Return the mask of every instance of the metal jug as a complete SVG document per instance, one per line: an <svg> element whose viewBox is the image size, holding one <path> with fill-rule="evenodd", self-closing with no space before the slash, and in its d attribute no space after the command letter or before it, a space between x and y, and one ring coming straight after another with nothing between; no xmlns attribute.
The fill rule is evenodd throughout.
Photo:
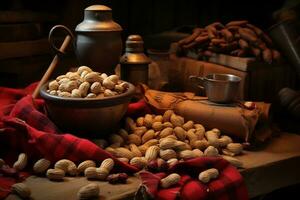
<svg viewBox="0 0 300 200"><path fill-rule="evenodd" d="M114 70L119 61L122 51L122 44L121 33L122 29L120 25L113 21L112 16L112 11L109 7L102 5L93 5L86 8L84 12L84 20L79 24L77 26L75 30L76 36L74 37L71 30L66 27L62 25L57 25L52 28L49 33L49 41L52 47L56 52L60 54L64 54L54 45L53 40L53 32L57 29L64 29L73 39L73 43L76 55L78 60L81 65L85 65L91 67L95 71L110 74L114 74Z"/></svg>

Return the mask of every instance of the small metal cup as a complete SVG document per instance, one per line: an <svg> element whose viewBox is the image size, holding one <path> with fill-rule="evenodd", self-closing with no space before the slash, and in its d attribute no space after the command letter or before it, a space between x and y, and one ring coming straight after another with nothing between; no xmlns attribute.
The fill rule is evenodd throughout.
<svg viewBox="0 0 300 200"><path fill-rule="evenodd" d="M206 94L208 98L208 100L217 103L231 103L237 100L239 89L239 84L241 80L241 78L237 76L230 74L210 74L204 77L195 76L191 76L188 78L192 81L197 83L198 87L205 89Z"/></svg>

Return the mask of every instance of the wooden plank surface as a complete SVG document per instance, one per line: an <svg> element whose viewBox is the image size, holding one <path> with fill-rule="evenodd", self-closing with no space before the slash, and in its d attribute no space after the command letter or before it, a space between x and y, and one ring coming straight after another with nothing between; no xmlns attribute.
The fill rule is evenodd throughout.
<svg viewBox="0 0 300 200"><path fill-rule="evenodd" d="M32 192L31 199L38 200L62 200L60 199L72 200L77 199L77 192L81 187L90 183L95 182L99 185L100 189L100 195L99 199L123 199L133 197L139 186L141 182L137 177L131 177L128 179L127 184L119 184L113 185L103 181L89 181L84 177L79 177L75 178L69 177L65 177L64 182L54 182L44 178L34 176L30 176L32 177L27 178L24 183L29 186ZM8 200L17 200L21 199L17 196L12 194L5 199Z"/></svg>
<svg viewBox="0 0 300 200"><path fill-rule="evenodd" d="M300 172L299 168L300 164L300 136L298 135L285 133L279 137L273 138L271 142L262 149L258 151L245 151L245 153L238 158L243 161L245 169L241 169L241 173L247 186L250 198L260 195L268 193L276 189L299 183L300 183ZM32 190L32 199L39 200L76 199L76 193L81 186L85 185L92 181L87 181L86 178L82 177L73 178L67 177L64 182L52 182L47 179L34 176L30 176L25 182ZM100 199L123 199L133 197L141 182L137 177L131 177L126 185L112 185L106 182L97 181L100 187ZM7 200L20 199L14 195L10 195L5 199Z"/></svg>
<svg viewBox="0 0 300 200"><path fill-rule="evenodd" d="M251 62L255 62L255 58L247 57L239 57L227 55L222 54L218 54L214 53L213 56L210 57L208 61L214 63L231 67L235 69L243 71L248 71L252 69L248 67Z"/></svg>
<svg viewBox="0 0 300 200"><path fill-rule="evenodd" d="M268 193L280 188L300 183L300 172L299 168L300 164L300 136L295 134L291 134L285 133L276 138L273 138L271 142L265 148L258 151L245 151L245 154L237 157L243 162L245 169L241 170L241 173L244 178L245 182L247 186L250 197L253 197Z"/></svg>

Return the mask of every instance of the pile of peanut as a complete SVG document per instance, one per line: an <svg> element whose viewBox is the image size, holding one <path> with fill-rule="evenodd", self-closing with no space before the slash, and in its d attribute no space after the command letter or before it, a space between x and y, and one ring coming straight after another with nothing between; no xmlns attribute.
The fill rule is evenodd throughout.
<svg viewBox="0 0 300 200"><path fill-rule="evenodd" d="M204 28L195 28L192 35L179 41L179 45L185 49L196 49L198 54L199 58L204 58L212 56L212 53L221 53L230 55L234 56L243 57L255 56L258 60L262 60L268 63L271 63L280 59L280 53L274 49L274 46L270 37L259 28L251 24L248 21L245 20L241 21L232 21L224 25L219 22L212 23Z"/></svg>
<svg viewBox="0 0 300 200"><path fill-rule="evenodd" d="M120 129L117 134L113 134L109 137L109 141L102 139L92 141L106 150L123 162L127 162L140 169L159 171L167 170L176 163L193 158L209 156L221 156L233 165L237 167L242 167L242 162L232 156L241 154L243 150L242 144L236 143L227 135L221 135L221 132L216 128L206 131L203 125L195 123L192 121L185 121L184 118L176 114L172 110L168 110L162 115L155 115L147 114L134 120L131 118L126 118L125 129ZM52 181L63 181L66 175L75 176L82 174L89 179L94 179L104 181L108 181L113 184L116 183L125 183L128 177L126 173L110 174L115 164L112 158L108 158L102 161L99 167L96 167L96 162L92 160L85 160L77 166L72 160L64 159L57 161L52 169L50 160L43 158L33 164L33 172L38 175L45 174L48 179ZM77 194L79 199L85 199L95 197L99 195L99 186L96 184L88 184L80 189ZM205 184L219 176L218 170L214 168L210 168L200 173L198 179ZM31 193L30 189L23 183L19 183L12 186L12 192L23 198L28 198ZM180 175L173 173L160 180L160 187L167 188L177 183L181 179ZM25 153L21 153L12 167L17 171L22 171L26 166L28 161L28 157ZM0 168L6 165L4 160L0 159Z"/></svg>
<svg viewBox="0 0 300 200"><path fill-rule="evenodd" d="M92 69L86 66L80 66L76 72L69 72L64 75L60 75L53 81L49 82L47 91L49 94L61 97L84 98L99 98L117 95L125 92L128 88L128 84L120 79L117 75L112 75L108 76L107 74L92 71Z"/></svg>
<svg viewBox="0 0 300 200"><path fill-rule="evenodd" d="M185 121L184 118L176 114L172 110L168 110L162 115L155 115L147 114L143 117L137 118L135 122L132 118L126 118L126 122L125 129L120 129L117 134L113 134L109 137L109 141L103 140L95 140L94 142L116 157L123 161L127 162L141 169L146 168L148 164L153 165L151 161L156 160L160 166L165 162L169 165L173 165L182 160L205 156L221 156L237 167L241 167L242 163L232 156L240 154L243 150L242 144L233 142L233 141L228 135L221 135L221 132L217 129L208 130L206 131L203 125L195 123L192 121Z"/></svg>

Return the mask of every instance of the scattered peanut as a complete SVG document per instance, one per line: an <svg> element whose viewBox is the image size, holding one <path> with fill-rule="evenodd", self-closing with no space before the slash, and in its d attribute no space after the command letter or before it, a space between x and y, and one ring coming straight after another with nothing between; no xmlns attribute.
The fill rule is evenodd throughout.
<svg viewBox="0 0 300 200"><path fill-rule="evenodd" d="M23 199L26 199L30 197L31 193L31 191L29 187L23 183L15 183L17 184L13 184L11 188L11 192L15 194L16 194Z"/></svg>
<svg viewBox="0 0 300 200"><path fill-rule="evenodd" d="M50 167L51 163L50 161L44 158L43 158L39 160L34 164L33 169L34 173L38 174L45 173L48 168Z"/></svg>
<svg viewBox="0 0 300 200"><path fill-rule="evenodd" d="M194 149L192 150L194 153L195 157L199 157L203 156L203 152L199 149Z"/></svg>
<svg viewBox="0 0 300 200"><path fill-rule="evenodd" d="M145 158L148 162L149 161L156 159L159 153L159 147L157 146L152 146L148 148L145 154Z"/></svg>
<svg viewBox="0 0 300 200"><path fill-rule="evenodd" d="M151 129L149 130L145 133L144 134L142 137L142 143L144 143L154 138L155 136L155 131Z"/></svg>
<svg viewBox="0 0 300 200"><path fill-rule="evenodd" d="M144 126L144 117L141 117L137 118L136 122L137 126Z"/></svg>
<svg viewBox="0 0 300 200"><path fill-rule="evenodd" d="M231 138L229 136L225 135L224 135L220 137L219 142L219 146L222 147L226 147L228 144L233 142Z"/></svg>
<svg viewBox="0 0 300 200"><path fill-rule="evenodd" d="M191 150L182 150L184 151L180 151L178 155L178 157L185 160L189 159L194 158L196 157L195 153Z"/></svg>
<svg viewBox="0 0 300 200"><path fill-rule="evenodd" d="M48 178L48 179L56 181L60 181L63 180L63 179L65 175L65 174L64 170L57 168L53 169L48 169L46 175Z"/></svg>
<svg viewBox="0 0 300 200"><path fill-rule="evenodd" d="M204 155L207 156L218 156L219 154L218 149L212 146L210 146L206 148L204 152Z"/></svg>
<svg viewBox="0 0 300 200"><path fill-rule="evenodd" d="M114 161L112 160L114 159L108 158L104 160L103 160L101 164L100 169L102 168L106 169L109 173L111 171L114 166Z"/></svg>
<svg viewBox="0 0 300 200"><path fill-rule="evenodd" d="M177 158L176 152L172 149L167 149L165 150L160 150L160 157L165 160L169 160L173 158Z"/></svg>
<svg viewBox="0 0 300 200"><path fill-rule="evenodd" d="M78 173L81 173L85 171L85 169L87 169L89 167L96 167L96 163L94 161L90 160L87 160L82 162L78 165L77 169Z"/></svg>
<svg viewBox="0 0 300 200"><path fill-rule="evenodd" d="M130 160L130 164L140 169L143 169L147 164L147 160L143 157L135 157Z"/></svg>
<svg viewBox="0 0 300 200"><path fill-rule="evenodd" d="M229 143L226 148L228 150L236 155L240 154L243 150L243 148L242 144L238 143Z"/></svg>
<svg viewBox="0 0 300 200"><path fill-rule="evenodd" d="M124 157L129 159L129 160L134 157L134 154L129 150L123 147L119 147L114 149L115 150L115 154L113 154L117 157Z"/></svg>
<svg viewBox="0 0 300 200"><path fill-rule="evenodd" d="M97 177L96 167L87 167L84 171L85 178L86 177L89 179L96 179Z"/></svg>
<svg viewBox="0 0 300 200"><path fill-rule="evenodd" d="M161 187L166 188L168 188L178 183L180 179L181 178L179 174L174 173L172 174L171 174L164 178L160 180L160 183Z"/></svg>
<svg viewBox="0 0 300 200"><path fill-rule="evenodd" d="M175 113L174 112L173 110L167 110L163 115L163 122L170 122L171 115Z"/></svg>
<svg viewBox="0 0 300 200"><path fill-rule="evenodd" d="M194 122L193 121L189 121L187 122L184 124L183 124L182 128L186 130L187 131L193 128L194 126Z"/></svg>
<svg viewBox="0 0 300 200"><path fill-rule="evenodd" d="M172 114L170 118L170 122L176 127L177 126L182 127L183 123L184 125L184 121L183 117L179 116L175 114Z"/></svg>
<svg viewBox="0 0 300 200"><path fill-rule="evenodd" d="M243 163L239 160L236 158L230 156L222 155L223 159L227 160L229 163L238 168L241 168L243 165Z"/></svg>
<svg viewBox="0 0 300 200"><path fill-rule="evenodd" d="M139 149L135 144L129 144L129 148L132 153L133 153L135 157L142 157L142 153Z"/></svg>
<svg viewBox="0 0 300 200"><path fill-rule="evenodd" d="M129 159L127 158L118 158L118 160L120 160L122 162L129 163Z"/></svg>
<svg viewBox="0 0 300 200"><path fill-rule="evenodd" d="M78 175L77 174L77 168L75 164L75 163L70 160L66 159L62 159L62 160L57 161L54 166L55 169L60 169L72 176Z"/></svg>
<svg viewBox="0 0 300 200"><path fill-rule="evenodd" d="M217 169L213 168L206 170L200 173L198 179L199 177L199 179L202 183L206 183L210 182L211 179L216 179L219 175L219 173Z"/></svg>
<svg viewBox="0 0 300 200"><path fill-rule="evenodd" d="M173 158L171 159L170 159L166 162L170 165L168 166L171 167L179 162L177 158Z"/></svg>
<svg viewBox="0 0 300 200"><path fill-rule="evenodd" d="M152 115L148 114L146 114L144 118L144 124L147 128L151 128L153 123L153 119Z"/></svg>
<svg viewBox="0 0 300 200"><path fill-rule="evenodd" d="M23 170L26 166L27 164L27 159L28 159L26 154L25 153L21 153L20 155L19 153L18 160L13 164L13 168L14 168L19 171Z"/></svg>
<svg viewBox="0 0 300 200"><path fill-rule="evenodd" d="M97 178L97 179L102 180L106 180L107 176L109 175L109 171L105 168L103 168L99 167L101 168L96 168Z"/></svg>
<svg viewBox="0 0 300 200"><path fill-rule="evenodd" d="M90 184L84 186L80 188L77 194L78 199L80 200L84 200L94 198L99 196L99 194L100 190L98 184L94 183L90 183Z"/></svg>

